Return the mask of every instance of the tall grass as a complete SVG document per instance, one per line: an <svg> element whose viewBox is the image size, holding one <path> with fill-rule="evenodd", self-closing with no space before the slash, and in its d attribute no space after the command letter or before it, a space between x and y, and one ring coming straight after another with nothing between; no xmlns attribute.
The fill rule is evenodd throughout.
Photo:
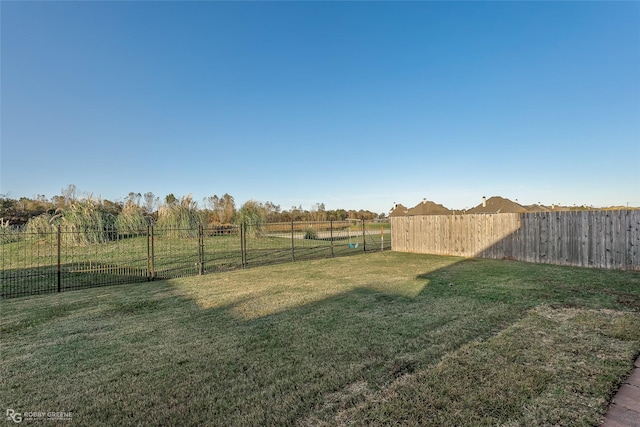
<svg viewBox="0 0 640 427"><path fill-rule="evenodd" d="M26 232L29 239L41 241L41 240L50 241L54 239L55 227L54 223L58 216L54 216L48 213L45 213L30 219L29 220L26 225Z"/></svg>
<svg viewBox="0 0 640 427"><path fill-rule="evenodd" d="M102 243L109 240L109 231L115 227L115 216L104 209L101 201L89 197L85 199L71 201L53 215L46 213L33 218L28 221L26 229L35 239L51 239L56 226L64 227L69 243L84 245L95 243Z"/></svg>
<svg viewBox="0 0 640 427"><path fill-rule="evenodd" d="M168 230L170 237L196 237L197 233L198 227L204 220L202 211L198 211L197 204L189 194L176 202L164 204L158 211L157 226Z"/></svg>
<svg viewBox="0 0 640 427"><path fill-rule="evenodd" d="M144 208L132 203L128 203L123 206L122 210L118 215L115 221L115 225L119 234L122 235L127 235L145 230L149 224L149 220L145 213Z"/></svg>
<svg viewBox="0 0 640 427"><path fill-rule="evenodd" d="M11 226L8 219L6 222L3 218L0 218L0 243L10 243L15 242L20 240L22 234L16 228Z"/></svg>
<svg viewBox="0 0 640 427"><path fill-rule="evenodd" d="M247 236L252 237L259 237L266 223L267 215L266 210L262 204L253 200L248 200L236 214L235 221L238 224L245 224Z"/></svg>
<svg viewBox="0 0 640 427"><path fill-rule="evenodd" d="M145 229L148 223L141 208L137 206L125 206L122 212L117 216L107 211L101 201L90 198L80 200L76 200L57 210L55 215L45 213L30 219L26 225L26 233L32 240L43 241L49 241L54 240L57 227L62 227L67 244L87 245L95 243L103 243L111 240L117 235L116 231L127 234L135 230Z"/></svg>
<svg viewBox="0 0 640 427"><path fill-rule="evenodd" d="M70 233L65 235L71 242L80 245L85 245L95 243L103 243L110 240L110 234L115 227L115 216L103 210L100 201L90 198L72 202L61 211L60 225L64 227Z"/></svg>

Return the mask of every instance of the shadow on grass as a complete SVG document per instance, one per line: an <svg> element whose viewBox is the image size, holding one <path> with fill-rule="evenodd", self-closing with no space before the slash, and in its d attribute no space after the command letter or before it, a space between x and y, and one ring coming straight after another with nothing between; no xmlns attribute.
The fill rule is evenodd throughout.
<svg viewBox="0 0 640 427"><path fill-rule="evenodd" d="M461 262L439 270L418 275L418 279L430 280L434 286L448 286L451 294L463 294L471 297L514 304L529 308L544 304L556 307L607 308L640 312L640 273L631 271L611 270L529 263L517 261L497 260L466 259Z"/></svg>
<svg viewBox="0 0 640 427"><path fill-rule="evenodd" d="M129 284L148 281L146 268L133 267L107 263L91 262L84 262L80 263L69 263L61 264L59 268L55 265L51 265L14 269L2 269L0 277L0 298L4 299L53 293L113 285L124 284Z"/></svg>
<svg viewBox="0 0 640 427"><path fill-rule="evenodd" d="M284 266L229 273L227 284L223 276L186 279L107 288L3 302L3 371L13 373L1 376L2 401L15 410L72 411L78 424L109 425L124 421L132 424L163 425L187 424L252 425L334 424L338 414L349 414L361 405L370 406L388 387L414 375L430 372L444 357L471 343L486 340L523 318L530 307L544 303L563 303L570 298L568 288L557 295L548 289L563 280L558 271L550 270L541 276L550 284L538 285L532 264L509 263L503 268L497 261L461 262L459 258L391 255L386 259L380 254L361 275L348 260L342 260L343 273L324 269L326 262L309 264L301 273ZM588 294L580 300L588 306L615 306L614 300ZM620 277L612 289L624 290ZM259 285L268 278L274 282L264 288Z"/></svg>

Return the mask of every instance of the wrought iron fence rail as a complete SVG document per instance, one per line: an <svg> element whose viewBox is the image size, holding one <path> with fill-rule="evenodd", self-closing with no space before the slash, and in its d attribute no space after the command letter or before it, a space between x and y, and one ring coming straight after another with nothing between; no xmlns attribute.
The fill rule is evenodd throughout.
<svg viewBox="0 0 640 427"><path fill-rule="evenodd" d="M390 230L382 228L380 234L365 221L324 221L320 222L301 222L229 225L225 226L199 226L191 228L162 228L155 226L134 230L85 230L71 229L61 226L35 232L17 229L3 229L0 233L1 252L0 297L7 298L118 284L123 284L198 275L262 265L312 259L355 255L371 251L387 250L391 248Z"/></svg>

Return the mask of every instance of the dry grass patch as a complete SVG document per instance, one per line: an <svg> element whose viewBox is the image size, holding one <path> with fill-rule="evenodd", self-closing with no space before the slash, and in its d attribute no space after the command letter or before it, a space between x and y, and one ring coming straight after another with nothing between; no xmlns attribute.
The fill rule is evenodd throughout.
<svg viewBox="0 0 640 427"><path fill-rule="evenodd" d="M454 426L459 425L496 426L595 425L606 411L608 400L617 385L623 380L640 348L640 316L636 313L628 313L609 310L561 309L540 307L531 311L528 316L486 341L475 341L448 355L436 366L405 376L386 389L369 397L367 401L337 414L330 424L381 425L397 423L408 425Z"/></svg>

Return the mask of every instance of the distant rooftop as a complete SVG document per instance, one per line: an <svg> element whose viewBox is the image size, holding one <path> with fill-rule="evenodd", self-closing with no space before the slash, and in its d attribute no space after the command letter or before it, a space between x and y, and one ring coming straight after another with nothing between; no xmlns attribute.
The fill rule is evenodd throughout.
<svg viewBox="0 0 640 427"><path fill-rule="evenodd" d="M527 209L517 203L505 198L497 196L495 196L488 199L484 198L482 203L466 212L467 214L490 213L520 213L527 212Z"/></svg>
<svg viewBox="0 0 640 427"><path fill-rule="evenodd" d="M408 210L408 215L444 215L451 214L452 211L440 204L437 204L431 201L427 201L426 199L414 207Z"/></svg>
<svg viewBox="0 0 640 427"><path fill-rule="evenodd" d="M556 205L546 206L539 204L528 205L524 206L509 199L498 196L494 196L489 198L483 197L482 202L473 208L465 211L456 211L449 209L442 205L425 199L412 208L408 208L401 204L396 204L389 215L389 217L420 215L448 215L461 213L468 214L497 213L514 213L537 212L546 212L591 209L585 206L577 207L572 207ZM616 209L625 209L623 206Z"/></svg>

